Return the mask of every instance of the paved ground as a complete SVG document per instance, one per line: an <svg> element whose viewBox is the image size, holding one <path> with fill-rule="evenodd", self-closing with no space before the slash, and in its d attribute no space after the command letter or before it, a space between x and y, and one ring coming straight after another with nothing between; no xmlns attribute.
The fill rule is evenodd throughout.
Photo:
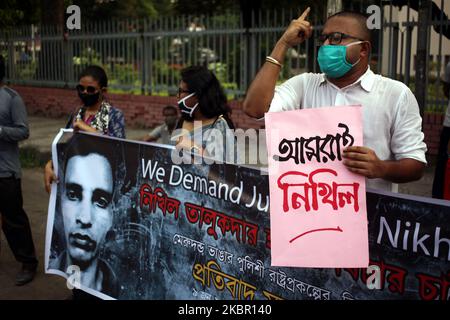
<svg viewBox="0 0 450 320"><path fill-rule="evenodd" d="M44 267L44 260L43 256L45 243L45 233L47 218L48 196L43 187L43 178L42 169L25 169L23 172L23 179L22 183L25 209L31 221L33 236L40 264L38 268L39 272L35 280L26 286L18 287L14 285L15 274L20 269L20 264L16 262L7 244L3 232L1 236L0 273L0 299L63 299L69 296L69 292L65 285L65 281L61 277L46 275L43 274Z"/></svg>
<svg viewBox="0 0 450 320"><path fill-rule="evenodd" d="M48 196L43 187L43 170L41 168L23 170L23 177L22 181L24 201L24 207L28 214L31 221L35 243L40 262L38 275L34 281L23 287L16 287L14 284L14 277L20 266L14 259L5 241L3 233L0 233L1 244L0 259L0 299L65 299L70 295L70 291L65 287L65 280L58 276L50 275L44 275L43 270L44 260L43 256L44 250L48 200ZM29 145L35 146L42 152L49 152L51 143L58 129L65 120L59 120L43 118L29 117L31 137L21 146ZM422 179L416 182L402 185L400 188L401 193L413 194L423 196L430 196L434 167L430 165ZM136 129L132 130L127 130L127 137L131 139L145 135L149 130Z"/></svg>

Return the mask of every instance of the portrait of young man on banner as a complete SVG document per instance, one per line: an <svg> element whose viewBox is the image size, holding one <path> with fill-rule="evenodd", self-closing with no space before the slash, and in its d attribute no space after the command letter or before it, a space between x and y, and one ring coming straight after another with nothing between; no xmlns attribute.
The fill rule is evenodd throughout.
<svg viewBox="0 0 450 320"><path fill-rule="evenodd" d="M79 272L78 281L82 286L105 294L112 297L117 297L119 293L119 288L116 274L108 262L102 255L102 250L108 237L112 231L114 217L113 210L113 201L117 176L116 172L118 164L117 151L109 144L94 143L93 137L75 133L65 145L65 149L59 155L63 157L62 166L60 170L60 195L55 214L54 237L57 236L65 249L58 252L52 252L49 262L49 268L59 270L66 273L74 273L75 278Z"/></svg>

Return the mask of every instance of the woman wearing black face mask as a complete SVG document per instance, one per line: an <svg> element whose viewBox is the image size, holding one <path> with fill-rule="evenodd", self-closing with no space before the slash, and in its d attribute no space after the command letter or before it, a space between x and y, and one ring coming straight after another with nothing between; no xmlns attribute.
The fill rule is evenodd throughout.
<svg viewBox="0 0 450 320"><path fill-rule="evenodd" d="M66 125L66 129L71 128L75 130L105 134L112 137L125 138L125 126L123 113L119 110L111 106L105 99L104 94L106 91L108 79L104 69L98 66L93 65L87 67L81 74L79 78L79 83L76 88L77 92L82 104L74 113L70 115L69 120ZM50 192L52 182L57 180L56 176L53 170L53 165L51 160L45 165L44 178L46 192Z"/></svg>
<svg viewBox="0 0 450 320"><path fill-rule="evenodd" d="M79 78L79 83L76 88L77 92L82 104L74 113L70 115L66 128L72 128L75 130L98 133L114 137L125 138L125 125L123 112L111 106L105 99L104 95L107 85L107 76L103 68L93 65L87 67L82 73ZM47 162L44 171L44 180L46 192L50 192L52 182L57 180L53 167L52 160ZM91 299L98 299L82 291L73 289L73 298L78 300Z"/></svg>
<svg viewBox="0 0 450 320"><path fill-rule="evenodd" d="M107 135L120 138L125 138L125 129L123 112L111 106L105 99L104 95L107 85L107 77L105 72L101 67L95 66L88 66L79 77L79 83L76 88L80 99L83 104L76 113L70 120L67 127L88 132L98 132Z"/></svg>
<svg viewBox="0 0 450 320"><path fill-rule="evenodd" d="M230 146L229 140L235 141L235 137L233 133L230 129L235 129L230 117L231 110L227 103L227 100L223 90L218 80L214 74L206 68L202 66L192 66L186 68L181 71L181 79L178 90L178 104L181 114L181 119L178 123L177 129L177 133L183 132L177 136L175 134L177 148L190 150L191 152L214 158L221 161L232 162L236 162L237 156L236 148L227 150L227 145ZM217 132L222 139L217 139ZM198 137L195 135L202 135ZM199 142L202 144L195 144Z"/></svg>

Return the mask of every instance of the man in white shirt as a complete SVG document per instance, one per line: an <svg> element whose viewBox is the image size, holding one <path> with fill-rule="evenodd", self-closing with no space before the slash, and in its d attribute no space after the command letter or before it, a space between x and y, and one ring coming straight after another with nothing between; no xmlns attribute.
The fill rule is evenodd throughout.
<svg viewBox="0 0 450 320"><path fill-rule="evenodd" d="M244 104L244 110L251 117L262 118L265 112L276 112L297 109L323 107L327 106L362 105L363 115L364 146L352 146L344 150L344 164L352 172L363 175L368 178L367 187L397 192L397 184L420 179L426 165L424 136L421 130L422 120L420 116L418 104L410 89L402 83L373 73L369 67L369 61L371 49L371 35L366 23L367 18L359 13L341 12L328 18L321 35L322 45L319 50L318 59L322 74L305 73L291 78L279 86L275 87L285 54L288 49L301 43L312 35L312 26L306 19L309 12L309 8L297 19L292 21L290 25L278 42L248 89Z"/></svg>
<svg viewBox="0 0 450 320"><path fill-rule="evenodd" d="M433 198L444 199L444 190L445 174L447 162L450 154L450 100L449 100L446 112L444 119L442 133L441 131L440 141L433 184L432 194ZM450 98L450 61L446 67L444 74L443 85L444 96L448 99Z"/></svg>

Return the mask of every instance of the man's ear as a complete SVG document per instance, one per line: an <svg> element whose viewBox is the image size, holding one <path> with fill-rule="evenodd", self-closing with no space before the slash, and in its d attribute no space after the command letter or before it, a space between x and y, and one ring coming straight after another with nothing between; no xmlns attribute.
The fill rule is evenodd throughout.
<svg viewBox="0 0 450 320"><path fill-rule="evenodd" d="M362 53L364 57L369 57L371 52L372 46L370 42L369 41L365 41L367 42L362 43L362 48L361 53Z"/></svg>

